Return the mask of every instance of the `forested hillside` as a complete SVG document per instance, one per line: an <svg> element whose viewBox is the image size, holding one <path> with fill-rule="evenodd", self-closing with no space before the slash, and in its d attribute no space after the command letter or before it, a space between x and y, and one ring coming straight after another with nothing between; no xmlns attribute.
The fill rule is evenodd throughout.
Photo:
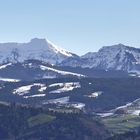
<svg viewBox="0 0 140 140"><path fill-rule="evenodd" d="M0 139L3 140L100 140L104 138L109 135L109 134L105 126L98 121L89 116L87 116L81 113L57 113L52 111L44 110L40 108L34 108L26 106L20 106L13 103L14 104L7 105L9 104L1 104L0 107Z"/></svg>

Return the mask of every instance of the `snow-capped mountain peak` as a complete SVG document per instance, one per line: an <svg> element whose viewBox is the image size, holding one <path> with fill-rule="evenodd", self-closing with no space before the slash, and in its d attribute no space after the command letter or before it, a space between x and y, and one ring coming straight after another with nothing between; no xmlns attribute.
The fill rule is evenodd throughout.
<svg viewBox="0 0 140 140"><path fill-rule="evenodd" d="M33 59L39 60L53 64L55 64L59 63L65 59L71 57L75 56L75 54L69 52L63 49L58 47L49 41L45 39L41 39L35 38L30 41L31 42L25 43L1 43L0 46L0 63L11 62L22 62L26 60Z"/></svg>
<svg viewBox="0 0 140 140"><path fill-rule="evenodd" d="M109 46L105 46L101 48L98 52L90 52L82 56L79 62L72 58L72 61L63 61L66 63L61 63L65 65L73 66L72 63L76 64L78 65L76 66L87 67L99 69L108 70L121 70L129 72L138 71L140 71L140 49L128 46L121 44L116 44L118 45ZM76 61L76 63L74 62ZM84 63L81 63L82 62Z"/></svg>
<svg viewBox="0 0 140 140"><path fill-rule="evenodd" d="M90 52L89 54L91 55L86 54L86 55L82 57L85 59L87 59L90 64L90 67L92 67L104 69L121 70L128 71L128 72L136 68L137 67L138 69L138 64L136 67L136 63L137 61L137 65L140 61L140 49L135 48L123 45L124 44L116 44L118 45L108 46L103 47L96 53L92 53L92 56Z"/></svg>

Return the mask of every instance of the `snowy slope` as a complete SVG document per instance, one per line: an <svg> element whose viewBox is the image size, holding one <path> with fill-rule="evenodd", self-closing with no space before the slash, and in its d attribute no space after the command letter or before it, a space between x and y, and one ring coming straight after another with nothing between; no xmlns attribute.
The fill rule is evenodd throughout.
<svg viewBox="0 0 140 140"><path fill-rule="evenodd" d="M0 80L3 81L8 79L12 79L29 80L42 79L51 78L74 77L85 77L84 75L77 73L63 70L59 70L59 67L56 67L47 63L41 61L33 60L29 60L21 63L8 63L0 65Z"/></svg>
<svg viewBox="0 0 140 140"><path fill-rule="evenodd" d="M56 83L48 86L51 87L55 87L59 86L60 88L56 90L51 91L50 93L61 93L71 91L77 88L81 88L81 86L79 82L73 82L69 83Z"/></svg>
<svg viewBox="0 0 140 140"><path fill-rule="evenodd" d="M33 38L30 42L26 43L1 43L0 46L0 63L11 62L18 62L16 61L23 62L24 60L33 59L39 60L53 64L55 64L59 63L65 59L71 57L75 56L75 55L65 50L54 45L54 44L47 40L43 39Z"/></svg>
<svg viewBox="0 0 140 140"><path fill-rule="evenodd" d="M22 96L23 95L29 93L32 87L36 86L39 87L38 92L42 92L46 90L48 88L44 85L46 84L35 83L34 84L23 86L18 88L13 91L13 94L17 94Z"/></svg>

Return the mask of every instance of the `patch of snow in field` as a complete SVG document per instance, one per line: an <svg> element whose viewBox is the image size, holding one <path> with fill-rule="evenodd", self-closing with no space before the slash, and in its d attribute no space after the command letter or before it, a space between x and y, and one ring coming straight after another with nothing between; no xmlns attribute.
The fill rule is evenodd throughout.
<svg viewBox="0 0 140 140"><path fill-rule="evenodd" d="M68 82L64 83L56 83L49 85L49 87L53 87L57 86L64 87L64 86L69 87L74 86L78 88L80 88L81 87L79 82Z"/></svg>
<svg viewBox="0 0 140 140"><path fill-rule="evenodd" d="M97 115L99 115L101 117L108 117L114 115L114 113L109 112L107 113L97 113Z"/></svg>
<svg viewBox="0 0 140 140"><path fill-rule="evenodd" d="M136 77L138 75L136 74L129 74L129 76Z"/></svg>
<svg viewBox="0 0 140 140"><path fill-rule="evenodd" d="M127 104L116 108L115 110L122 109L122 108L126 108L132 105L132 103L127 103Z"/></svg>
<svg viewBox="0 0 140 140"><path fill-rule="evenodd" d="M42 85L40 89L37 91L41 92L45 91L47 88L45 85Z"/></svg>
<svg viewBox="0 0 140 140"><path fill-rule="evenodd" d="M13 94L23 95L27 93L29 93L30 90L32 86L35 86L33 85L29 85L27 86L23 86L18 88L13 91Z"/></svg>
<svg viewBox="0 0 140 140"><path fill-rule="evenodd" d="M65 87L60 89L59 89L49 92L52 93L59 93L71 91L75 88L73 87L68 87L70 88Z"/></svg>
<svg viewBox="0 0 140 140"><path fill-rule="evenodd" d="M43 79L52 79L57 77L54 75L45 75L44 74Z"/></svg>
<svg viewBox="0 0 140 140"><path fill-rule="evenodd" d="M17 94L22 96L23 95L29 93L29 92L31 89L31 88L35 86L39 86L41 88L37 91L42 92L45 90L46 90L47 87L43 84L38 83L34 83L34 84L23 86L18 88L13 91L13 94Z"/></svg>
<svg viewBox="0 0 140 140"><path fill-rule="evenodd" d="M86 95L87 97L92 98L96 98L102 94L102 91L98 91L96 92L95 92L90 95Z"/></svg>
<svg viewBox="0 0 140 140"><path fill-rule="evenodd" d="M135 110L134 111L133 110L131 114L133 115L135 115L139 116L140 112L140 110Z"/></svg>
<svg viewBox="0 0 140 140"><path fill-rule="evenodd" d="M85 104L83 103L74 103L70 105L73 107L79 109L83 109L85 106Z"/></svg>
<svg viewBox="0 0 140 140"><path fill-rule="evenodd" d="M67 96L68 97L65 97L54 99L49 100L46 102L42 104L50 104L48 103L53 104L57 104L58 103L63 104L67 104L69 102L69 98L71 97Z"/></svg>
<svg viewBox="0 0 140 140"><path fill-rule="evenodd" d="M9 64L2 65L1 64L0 69L3 69L7 67L8 66L12 65L12 63L7 63Z"/></svg>
<svg viewBox="0 0 140 140"><path fill-rule="evenodd" d="M28 98L41 97L43 97L47 95L45 94L36 94L36 95L24 96L23 98L27 99Z"/></svg>
<svg viewBox="0 0 140 140"><path fill-rule="evenodd" d="M62 87L58 89L50 92L51 93L59 93L71 91L77 88L80 88L81 86L79 82L72 82L74 83L70 82L72 83L59 83L53 84L48 87L52 87L58 86Z"/></svg>
<svg viewBox="0 0 140 140"><path fill-rule="evenodd" d="M5 78L1 78L0 76L0 81L9 82L19 82L20 80L19 79L15 79Z"/></svg>
<svg viewBox="0 0 140 140"><path fill-rule="evenodd" d="M56 83L49 85L49 87L53 87L60 86L61 87L65 84L63 83Z"/></svg>

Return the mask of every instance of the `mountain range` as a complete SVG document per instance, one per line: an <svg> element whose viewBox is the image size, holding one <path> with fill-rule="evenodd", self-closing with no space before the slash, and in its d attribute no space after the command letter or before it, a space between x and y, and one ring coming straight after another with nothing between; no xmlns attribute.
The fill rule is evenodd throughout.
<svg viewBox="0 0 140 140"><path fill-rule="evenodd" d="M111 46L105 46L101 48L98 52L89 52L82 56L78 56L78 55L58 47L49 41L45 39L41 39L35 38L30 41L31 42L25 43L1 43L0 46L0 77L3 77L3 75L10 75L6 72L9 70L10 72L19 68L21 64L24 68L22 68L22 73L24 76L25 72L25 67L26 69L26 76L28 70L29 72L29 68L32 69L32 74L34 70L35 71L37 72L40 67L41 73L41 74L38 72L36 76L41 78L46 76L46 78L53 77L58 77L58 75L72 75L79 76L83 75L85 76L89 76L89 73L94 73L96 78L95 70L96 71L104 71L104 73L108 71L117 71L115 72L121 71L126 73L131 76L139 76L140 70L140 49L128 46L122 45L124 44L119 44ZM40 63L46 64L44 65L49 65L49 68L42 70L44 69L39 66L43 65ZM65 74L59 71L58 72L58 68L65 71L66 70ZM30 62L29 64L30 60L34 61L33 63L34 67ZM57 71L51 68L53 67L57 67ZM45 71L45 73L42 74L42 71ZM50 73L46 73L46 69L48 72Z"/></svg>

